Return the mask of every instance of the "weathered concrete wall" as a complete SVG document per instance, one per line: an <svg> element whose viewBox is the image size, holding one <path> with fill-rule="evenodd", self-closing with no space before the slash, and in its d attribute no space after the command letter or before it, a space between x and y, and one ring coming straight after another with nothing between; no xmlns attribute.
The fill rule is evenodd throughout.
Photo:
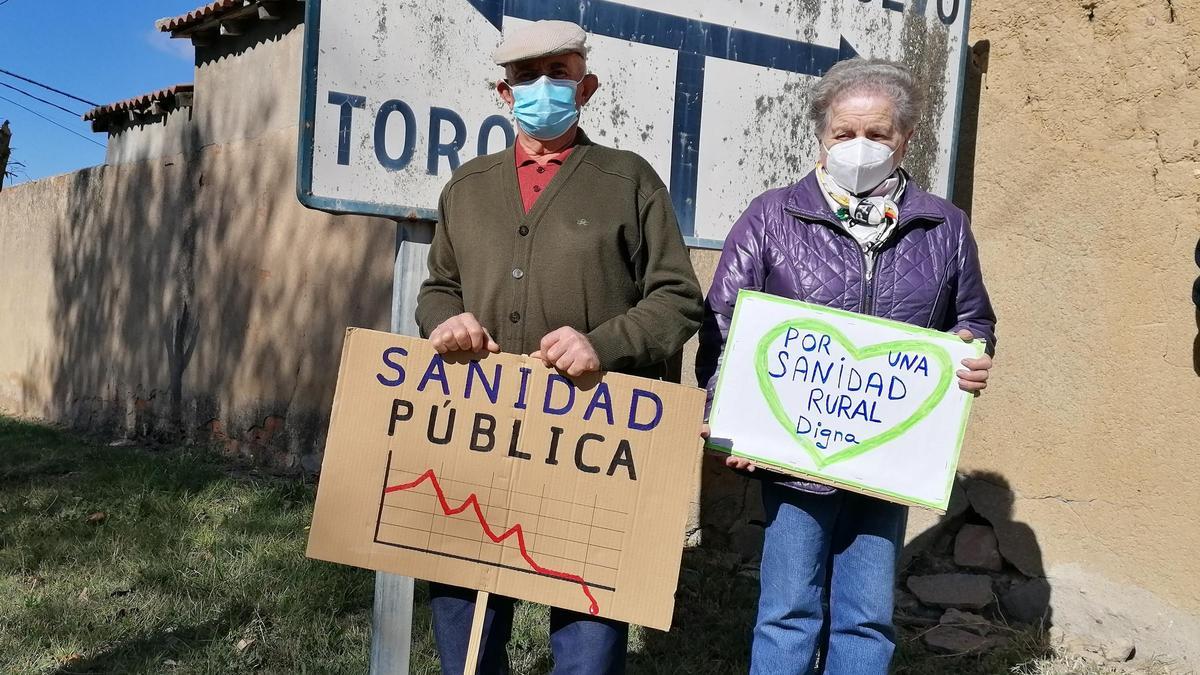
<svg viewBox="0 0 1200 675"><path fill-rule="evenodd" d="M108 135L105 164L111 166L192 152L196 149L191 146L192 136L189 132L192 122L192 108L187 107L172 110L158 118L142 124L124 128Z"/></svg>
<svg viewBox="0 0 1200 675"><path fill-rule="evenodd" d="M247 35L199 50L195 107L171 113L164 122L124 130L110 145L110 165L28 184L0 193L0 311L7 329L0 332L0 409L124 435L220 441L229 450L284 469L317 469L344 330L348 326L388 328L396 225L380 218L336 217L304 209L295 199L296 134L302 30L297 2L288 20L257 24Z"/></svg>
<svg viewBox="0 0 1200 675"><path fill-rule="evenodd" d="M265 133L288 127L295 128L298 123L304 32L302 21L303 3L286 3L280 6L284 19L252 23L243 36L216 40L214 44L196 49L195 94L195 128L200 145L227 143L256 138Z"/></svg>
<svg viewBox="0 0 1200 675"><path fill-rule="evenodd" d="M208 145L228 143L251 139L298 124L304 33L302 2L280 6L280 20L250 23L244 35L223 37L212 44L196 48L194 78L195 101L193 106L176 110L143 123L124 128L109 136L105 163L109 166L181 154L189 155Z"/></svg>
<svg viewBox="0 0 1200 675"><path fill-rule="evenodd" d="M285 129L241 144L209 146L197 154L95 169L26 184L0 194L0 248L6 255L0 270L0 309L7 329L0 331L0 407L23 415L61 420L119 435L166 436L182 433L194 440L218 439L231 450L281 468L315 467L333 391L343 332L346 326L388 328L395 225L388 220L330 216L302 208L294 198L294 129Z"/></svg>

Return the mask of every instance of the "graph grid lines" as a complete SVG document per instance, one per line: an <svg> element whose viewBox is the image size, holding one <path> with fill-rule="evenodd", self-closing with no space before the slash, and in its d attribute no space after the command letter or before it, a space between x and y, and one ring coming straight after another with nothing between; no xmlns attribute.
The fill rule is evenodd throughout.
<svg viewBox="0 0 1200 675"><path fill-rule="evenodd" d="M630 514L622 510L599 505L596 495L584 503L547 495L545 486L538 492L526 492L511 488L497 488L494 473L486 484L444 477L444 468L416 471L392 467L393 457L389 451L385 465L374 536L374 543L572 583L580 586L590 602L593 615L599 611L591 589L615 592L621 548Z"/></svg>

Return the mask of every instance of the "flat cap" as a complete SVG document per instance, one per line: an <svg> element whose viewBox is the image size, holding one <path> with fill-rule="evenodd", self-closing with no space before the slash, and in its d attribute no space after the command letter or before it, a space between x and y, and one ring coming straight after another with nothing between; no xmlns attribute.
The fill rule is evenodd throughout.
<svg viewBox="0 0 1200 675"><path fill-rule="evenodd" d="M576 53L586 55L586 32L578 25L571 22L555 20L541 20L517 28L507 35L492 56L498 66L525 60L566 53Z"/></svg>

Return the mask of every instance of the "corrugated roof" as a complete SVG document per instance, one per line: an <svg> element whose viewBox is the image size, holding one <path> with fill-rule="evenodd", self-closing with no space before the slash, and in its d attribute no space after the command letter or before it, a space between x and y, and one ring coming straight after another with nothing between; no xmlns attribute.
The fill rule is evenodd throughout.
<svg viewBox="0 0 1200 675"><path fill-rule="evenodd" d="M189 84L178 84L171 87L94 108L86 113L82 118L86 121L96 121L118 113L137 112L142 112L155 103L169 103L174 106L178 101L177 94L193 94L195 85ZM190 106L190 100L182 106L185 107Z"/></svg>

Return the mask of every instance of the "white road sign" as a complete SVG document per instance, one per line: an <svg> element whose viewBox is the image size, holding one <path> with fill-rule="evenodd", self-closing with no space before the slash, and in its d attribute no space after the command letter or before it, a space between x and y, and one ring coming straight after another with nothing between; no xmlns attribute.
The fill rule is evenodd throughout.
<svg viewBox="0 0 1200 675"><path fill-rule="evenodd" d="M309 0L308 7L298 179L300 200L310 207L339 212L434 219L440 190L456 167L475 156L499 151L514 140L514 123L493 88L502 71L489 58L503 31L539 18L577 21L590 33L590 69L601 78L602 88L584 111L582 125L596 142L638 152L648 159L671 189L683 233L693 245L719 246L742 209L761 191L793 182L812 169L819 149L806 113L812 83L838 60L857 54L897 59L913 67L929 87L929 107L905 165L925 188L948 197L951 190L970 0L779 0L766 3L718 0Z"/></svg>

